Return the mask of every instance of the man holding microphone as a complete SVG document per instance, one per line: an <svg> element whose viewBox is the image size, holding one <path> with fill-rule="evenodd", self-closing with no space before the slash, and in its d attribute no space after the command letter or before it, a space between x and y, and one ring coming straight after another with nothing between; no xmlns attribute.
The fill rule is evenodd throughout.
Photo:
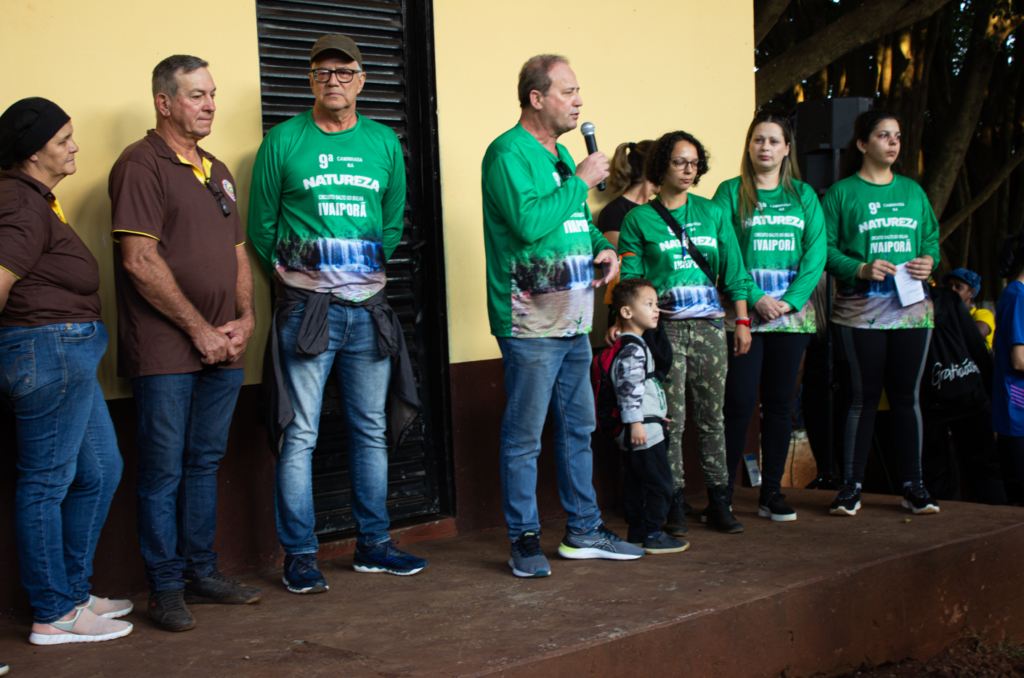
<svg viewBox="0 0 1024 678"><path fill-rule="evenodd" d="M536 485L541 432L549 409L553 417L559 493L568 516L566 533L558 551L565 558L631 560L641 557L643 550L618 538L603 524L593 488L590 437L597 424L588 373L592 355L588 336L592 324L594 288L615 278L619 264L615 250L595 228L586 201L588 191L610 176L606 155L594 151L576 167L567 150L557 142L559 136L576 128L582 102L576 77L563 56L539 55L527 61L520 72L518 91L522 114L518 124L491 143L481 164L489 321L502 352L508 401L501 431L501 460L503 507L512 543L509 565L517 577L550 576L550 565L540 549ZM593 281L594 264L602 264L604 278Z"/></svg>

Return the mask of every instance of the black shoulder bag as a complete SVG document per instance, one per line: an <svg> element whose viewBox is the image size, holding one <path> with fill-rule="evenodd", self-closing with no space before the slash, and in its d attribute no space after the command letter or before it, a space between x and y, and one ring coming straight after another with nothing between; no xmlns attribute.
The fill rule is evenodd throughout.
<svg viewBox="0 0 1024 678"><path fill-rule="evenodd" d="M649 203L667 224L682 245L683 244L693 260L702 271L709 279L713 287L717 285L716 278L711 272L710 266L705 258L681 226L663 204L658 200L651 200Z"/></svg>

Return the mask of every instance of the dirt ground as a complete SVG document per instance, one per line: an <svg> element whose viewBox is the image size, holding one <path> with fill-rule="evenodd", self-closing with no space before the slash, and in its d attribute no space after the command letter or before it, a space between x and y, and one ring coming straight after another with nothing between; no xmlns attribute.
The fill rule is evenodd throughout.
<svg viewBox="0 0 1024 678"><path fill-rule="evenodd" d="M870 670L858 671L847 674L840 678L1024 678L1024 645L1015 645L1010 642L987 644L979 637L964 637L928 662L908 660L894 664L886 664Z"/></svg>

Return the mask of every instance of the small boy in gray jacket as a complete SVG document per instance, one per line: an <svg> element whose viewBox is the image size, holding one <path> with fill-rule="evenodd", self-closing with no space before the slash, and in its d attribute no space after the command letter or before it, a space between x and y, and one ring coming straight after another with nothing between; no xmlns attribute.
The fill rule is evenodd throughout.
<svg viewBox="0 0 1024 678"><path fill-rule="evenodd" d="M619 282L612 293L612 308L621 331L618 352L612 362L610 373L623 428L616 440L625 453L624 511L629 530L628 541L642 546L648 555L680 552L689 548L689 543L668 535L663 529L672 496L672 482L663 427L667 410L666 395L654 375L654 358L642 337L643 331L657 329L659 313L656 290L649 281L642 279L628 279Z"/></svg>

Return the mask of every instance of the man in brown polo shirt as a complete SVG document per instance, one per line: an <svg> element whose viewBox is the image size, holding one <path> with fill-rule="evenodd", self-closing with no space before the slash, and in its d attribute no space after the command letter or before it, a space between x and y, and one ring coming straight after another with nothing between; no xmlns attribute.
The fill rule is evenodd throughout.
<svg viewBox="0 0 1024 678"><path fill-rule="evenodd" d="M112 200L115 273L118 314L118 374L131 380L138 416L138 517L140 542L150 588L149 613L158 626L175 632L193 628L197 623L185 603L247 604L259 600L261 591L220 575L212 547L216 518L216 472L225 450L233 411L244 376L242 355L254 327L251 272L244 248L244 232L238 216L234 180L226 166L196 145L212 131L215 86L206 62L196 57L177 55L163 60L153 71L153 91L157 117L156 129L125 149L110 172L109 191Z"/></svg>

